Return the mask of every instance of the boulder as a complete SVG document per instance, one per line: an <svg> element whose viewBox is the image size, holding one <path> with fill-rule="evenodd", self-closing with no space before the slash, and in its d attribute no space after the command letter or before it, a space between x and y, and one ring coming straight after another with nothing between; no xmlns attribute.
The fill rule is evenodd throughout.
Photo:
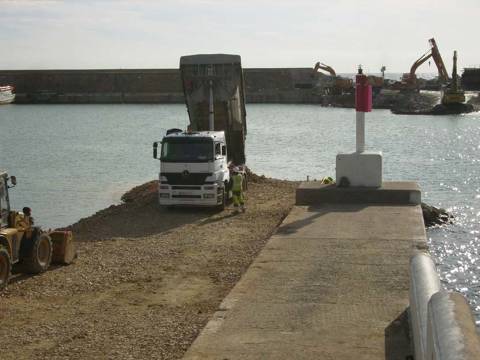
<svg viewBox="0 0 480 360"><path fill-rule="evenodd" d="M425 225L425 227L430 227L440 225L449 224L453 224L453 215L449 214L445 209L439 208L426 204L422 202L421 206Z"/></svg>

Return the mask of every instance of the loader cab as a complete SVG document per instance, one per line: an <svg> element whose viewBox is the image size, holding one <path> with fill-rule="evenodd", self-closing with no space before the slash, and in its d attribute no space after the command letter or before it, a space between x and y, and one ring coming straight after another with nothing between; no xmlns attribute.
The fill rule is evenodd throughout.
<svg viewBox="0 0 480 360"><path fill-rule="evenodd" d="M8 227L8 220L10 212L10 207L8 193L8 177L6 173L0 173L0 228L4 228Z"/></svg>

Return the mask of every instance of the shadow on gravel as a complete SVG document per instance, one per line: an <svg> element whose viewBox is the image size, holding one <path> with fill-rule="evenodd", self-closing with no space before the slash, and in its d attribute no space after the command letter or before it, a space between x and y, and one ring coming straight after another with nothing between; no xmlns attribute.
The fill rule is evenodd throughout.
<svg viewBox="0 0 480 360"><path fill-rule="evenodd" d="M240 215L240 213L235 213L232 211L221 215L222 216L208 218L202 221L201 221L200 225L204 226L209 224L222 221L226 219L234 217L238 215Z"/></svg>
<svg viewBox="0 0 480 360"><path fill-rule="evenodd" d="M21 264L18 264L13 266L12 271L11 278L10 276L9 284L13 284L19 282L38 276L42 276L44 274L42 273L38 274L34 274L24 273L22 270ZM49 272L57 270L70 265L53 265L52 263L46 272Z"/></svg>
<svg viewBox="0 0 480 360"><path fill-rule="evenodd" d="M70 226L69 229L73 231L75 235L76 241L97 241L109 239L126 237L131 238L137 238L164 233L185 225L190 224L209 219L218 212L210 209L196 208L164 208L159 206L156 199L153 197L147 201L127 203L110 207L101 211Z"/></svg>

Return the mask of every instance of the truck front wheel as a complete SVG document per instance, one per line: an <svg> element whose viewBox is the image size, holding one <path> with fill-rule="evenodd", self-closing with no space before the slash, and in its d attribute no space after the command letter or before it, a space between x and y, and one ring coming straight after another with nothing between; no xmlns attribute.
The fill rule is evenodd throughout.
<svg viewBox="0 0 480 360"><path fill-rule="evenodd" d="M29 253L25 259L25 270L27 273L36 274L44 272L47 270L51 263L52 257L52 243L51 238L45 234L41 234L36 236L33 242L31 249Z"/></svg>
<svg viewBox="0 0 480 360"><path fill-rule="evenodd" d="M227 195L224 187L222 190L221 196L222 200L220 204L217 207L219 211L223 211L225 209L226 205L227 198L226 200Z"/></svg>
<svg viewBox="0 0 480 360"><path fill-rule="evenodd" d="M0 290L4 289L7 285L10 277L11 269L11 262L9 254L7 250L4 246L0 246Z"/></svg>

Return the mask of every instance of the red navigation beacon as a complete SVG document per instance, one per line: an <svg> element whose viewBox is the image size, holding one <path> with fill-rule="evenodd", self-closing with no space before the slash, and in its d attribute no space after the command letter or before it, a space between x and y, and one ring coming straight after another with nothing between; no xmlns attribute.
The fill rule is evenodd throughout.
<svg viewBox="0 0 480 360"><path fill-rule="evenodd" d="M372 88L368 81L367 76L363 72L361 67L359 67L358 72L356 76L356 98L355 96L356 111L361 112L371 112L372 108Z"/></svg>

